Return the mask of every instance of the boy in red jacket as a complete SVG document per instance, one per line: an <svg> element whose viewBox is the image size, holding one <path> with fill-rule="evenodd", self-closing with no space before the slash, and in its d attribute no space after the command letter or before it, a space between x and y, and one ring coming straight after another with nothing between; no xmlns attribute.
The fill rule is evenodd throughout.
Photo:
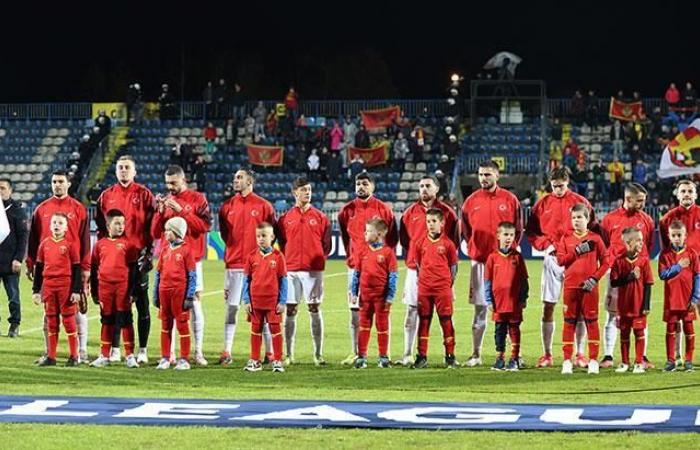
<svg viewBox="0 0 700 450"><path fill-rule="evenodd" d="M679 221L671 223L668 230L670 246L661 253L659 260L659 276L664 282L664 305L663 320L667 323L666 338L667 361L663 371L671 372L676 370L675 356L676 324L681 321L685 337L685 360L684 367L686 371L693 371L694 335L694 327L693 322L696 317L696 307L700 301L700 263L696 251L686 246L687 231L685 225Z"/></svg>
<svg viewBox="0 0 700 450"><path fill-rule="evenodd" d="M273 248L274 234L272 224L263 221L256 227L256 237L258 248L248 255L244 268L245 276L242 291L242 300L245 306L251 326L251 348L250 359L243 369L252 373L263 369L260 360L260 353L264 324L268 323L272 339L273 355L272 368L273 372L285 372L282 360L283 340L280 323L287 299L287 273L284 255L278 250Z"/></svg>
<svg viewBox="0 0 700 450"><path fill-rule="evenodd" d="M78 365L78 343L76 317L78 303L82 286L80 259L77 249L66 237L68 226L68 217L62 213L54 213L50 221L51 237L47 237L40 243L36 256L36 263L34 269L33 292L32 299L37 305L43 302L48 331L48 340L47 357L41 360L37 365L44 366L55 366L59 328L59 314L61 316L68 340L70 355L65 365L69 367L74 367Z"/></svg>
<svg viewBox="0 0 700 450"><path fill-rule="evenodd" d="M360 313L360 329L358 339L358 356L353 367L360 369L367 368L367 350L373 318L376 314L376 323L379 354L378 364L380 368L390 368L389 351L389 318L391 306L396 293L398 274L397 260L393 249L385 245L384 240L388 231L388 227L385 222L380 219L372 219L367 222L365 229L365 238L367 246L358 250L358 255L356 266L351 285L351 293L355 298L359 297Z"/></svg>
<svg viewBox="0 0 700 450"><path fill-rule="evenodd" d="M605 274L609 267L608 252L601 238L598 234L587 229L591 213L585 204L576 204L571 210L571 216L573 231L564 236L556 247L557 264L564 267L564 309L563 344L564 361L562 365L562 374L573 374L572 360L575 329L577 320L582 317L587 325L589 357L588 374L599 374L599 365L598 360L600 332L598 324L599 299L598 290L598 282Z"/></svg>
<svg viewBox="0 0 700 450"><path fill-rule="evenodd" d="M618 288L617 309L617 324L620 331L621 354L622 362L615 371L620 374L629 371L630 334L633 330L635 338L635 361L633 373L645 373L644 360L645 330L650 309L651 288L654 283L648 256L642 253L643 243L643 237L641 231L635 227L628 227L622 231L622 239L626 248L626 252L616 257L611 268L610 279L611 287Z"/></svg>
<svg viewBox="0 0 700 450"><path fill-rule="evenodd" d="M127 368L139 368L134 352L134 331L131 304L135 295L136 279L136 264L140 251L124 235L126 221L122 210L112 209L106 213L106 224L108 235L97 242L92 252L91 269L91 294L94 302L100 305L100 312L102 325L101 332L101 355L89 365L96 367L103 367L110 364L110 349L121 331L125 349Z"/></svg>
<svg viewBox="0 0 700 450"><path fill-rule="evenodd" d="M520 325L522 321L522 311L526 304L529 292L528 273L523 257L516 249L512 248L515 240L516 228L512 222L501 222L497 229L498 250L490 254L486 261L484 278L485 282L485 301L493 312L493 319L495 323L495 336L497 359L491 370L502 370L515 371L519 370L518 364L520 353ZM504 356L507 336L511 339L511 356L506 367Z"/></svg>

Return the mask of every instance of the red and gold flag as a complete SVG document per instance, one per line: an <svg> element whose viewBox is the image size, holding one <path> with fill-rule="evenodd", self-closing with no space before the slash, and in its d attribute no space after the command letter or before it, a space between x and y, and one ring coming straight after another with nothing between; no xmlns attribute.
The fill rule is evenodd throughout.
<svg viewBox="0 0 700 450"><path fill-rule="evenodd" d="M363 125L368 129L376 129L390 126L391 124L401 116L401 110L399 106L394 106L382 109L374 110L360 111Z"/></svg>
<svg viewBox="0 0 700 450"><path fill-rule="evenodd" d="M253 144L247 146L247 151L250 165L251 164L262 166L282 166L283 164L284 149L280 146L271 146L251 145Z"/></svg>
<svg viewBox="0 0 700 450"><path fill-rule="evenodd" d="M351 146L349 148L348 154L349 162L358 154L364 162L364 167L370 167L387 164L387 148L385 143L379 146L371 148L359 148Z"/></svg>
<svg viewBox="0 0 700 450"><path fill-rule="evenodd" d="M642 112L643 107L641 102L636 102L628 103L617 100L611 96L609 113L609 117L625 121L631 121L634 117L639 118Z"/></svg>

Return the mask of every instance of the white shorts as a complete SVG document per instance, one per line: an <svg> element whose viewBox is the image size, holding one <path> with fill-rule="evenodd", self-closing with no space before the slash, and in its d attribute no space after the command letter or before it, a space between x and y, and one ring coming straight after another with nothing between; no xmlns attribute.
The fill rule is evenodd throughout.
<svg viewBox="0 0 700 450"><path fill-rule="evenodd" d="M619 288L611 286L610 281L610 270L608 270L605 277L607 281L606 285L605 300L605 308L607 312L612 313L617 313L617 308L618 294Z"/></svg>
<svg viewBox="0 0 700 450"><path fill-rule="evenodd" d="M348 290L347 288L348 307L351 309L359 309L359 294L357 299L353 299L351 291L353 277L355 272L355 270L351 268L348 268Z"/></svg>
<svg viewBox="0 0 700 450"><path fill-rule="evenodd" d="M469 303L477 306L485 306L484 274L485 264L483 263L472 260L471 265L470 285L469 292Z"/></svg>
<svg viewBox="0 0 700 450"><path fill-rule="evenodd" d="M320 304L323 299L323 271L293 271L288 273L288 289L287 304L298 304L303 297L307 304Z"/></svg>
<svg viewBox="0 0 700 450"><path fill-rule="evenodd" d="M417 307L417 295L418 285L417 274L417 270L413 269L407 268L404 289L402 299L402 303L410 306Z"/></svg>
<svg viewBox="0 0 700 450"><path fill-rule="evenodd" d="M545 255L543 261L543 267L541 281L541 294L543 302L552 303L556 304L559 300L561 296L564 274L564 267L557 264L556 256L552 255Z"/></svg>
<svg viewBox="0 0 700 450"><path fill-rule="evenodd" d="M243 284L245 277L243 269L226 269L224 285L225 297L226 303L230 306L239 306L241 301Z"/></svg>
<svg viewBox="0 0 700 450"><path fill-rule="evenodd" d="M195 292L203 292L204 288L203 270L203 266L202 261L198 261L200 262L196 262L196 285Z"/></svg>

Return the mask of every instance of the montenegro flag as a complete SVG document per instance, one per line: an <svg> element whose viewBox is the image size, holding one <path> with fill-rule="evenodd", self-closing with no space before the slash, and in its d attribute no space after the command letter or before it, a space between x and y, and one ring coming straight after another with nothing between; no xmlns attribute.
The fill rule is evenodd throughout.
<svg viewBox="0 0 700 450"><path fill-rule="evenodd" d="M610 102L609 117L624 121L632 121L635 117L637 118L642 114L643 107L641 102L633 102L629 103L623 102L611 97Z"/></svg>
<svg viewBox="0 0 700 450"><path fill-rule="evenodd" d="M657 173L660 178L665 178L700 173L700 119L696 119L684 130L668 143L662 154L660 164Z"/></svg>
<svg viewBox="0 0 700 450"><path fill-rule="evenodd" d="M250 164L262 166L282 166L284 153L283 147L279 146L272 146L252 145L253 144L247 146L247 151Z"/></svg>

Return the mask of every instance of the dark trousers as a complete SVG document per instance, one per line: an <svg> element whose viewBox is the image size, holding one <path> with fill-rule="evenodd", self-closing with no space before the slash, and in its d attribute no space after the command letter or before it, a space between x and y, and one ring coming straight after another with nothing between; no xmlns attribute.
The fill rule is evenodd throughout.
<svg viewBox="0 0 700 450"><path fill-rule="evenodd" d="M9 311L10 315L7 322L14 324L20 324L21 318L20 298L19 291L19 274L13 273L2 273L0 277L4 286L9 302Z"/></svg>

